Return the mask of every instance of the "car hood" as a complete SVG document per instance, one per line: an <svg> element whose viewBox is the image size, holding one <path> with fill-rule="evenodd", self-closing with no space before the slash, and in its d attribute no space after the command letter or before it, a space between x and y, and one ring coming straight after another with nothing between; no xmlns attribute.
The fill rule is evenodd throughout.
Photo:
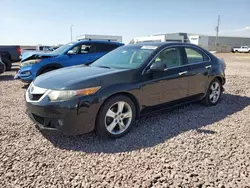
<svg viewBox="0 0 250 188"><path fill-rule="evenodd" d="M66 68L63 68L43 74L37 77L34 81L34 85L38 87L49 89L57 90L70 89L80 89L88 87L93 87L101 85L104 80L109 82L114 78L117 80L116 78L119 73L129 71L126 69L120 69L106 68L94 67L82 65L78 66L74 66Z"/></svg>
<svg viewBox="0 0 250 188"><path fill-rule="evenodd" d="M21 62L23 62L28 60L37 59L41 59L45 58L54 57L58 55L48 53L36 52L37 53L31 52L26 52L22 55Z"/></svg>

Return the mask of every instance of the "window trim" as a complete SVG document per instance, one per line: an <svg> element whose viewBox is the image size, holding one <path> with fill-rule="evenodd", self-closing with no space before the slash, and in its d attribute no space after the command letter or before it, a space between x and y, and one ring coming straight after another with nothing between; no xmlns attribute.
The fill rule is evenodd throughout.
<svg viewBox="0 0 250 188"><path fill-rule="evenodd" d="M165 47L158 52L150 61L143 70L142 73L142 75L147 74L148 67L150 67L152 63L160 53L168 48L171 48L176 47L180 48L181 54L182 54L185 56L186 60L187 61L187 57L186 53L184 48L187 47L197 49L199 51L200 51L208 57L208 60L207 61L197 62L192 64L188 64L188 62L186 62L185 61L183 65L169 68L167 68L167 70L171 70L172 69L184 67L192 65L200 64L204 63L211 62L211 58L210 57L202 48L197 48L199 47L183 44L175 44L177 45L172 45ZM185 53L186 54L183 54L183 50Z"/></svg>

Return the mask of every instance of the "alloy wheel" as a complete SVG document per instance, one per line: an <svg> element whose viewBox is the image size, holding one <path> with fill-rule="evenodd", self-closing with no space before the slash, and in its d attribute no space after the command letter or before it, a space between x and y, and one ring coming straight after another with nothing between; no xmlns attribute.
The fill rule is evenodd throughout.
<svg viewBox="0 0 250 188"><path fill-rule="evenodd" d="M221 88L219 83L217 82L213 82L215 83L211 84L210 89L209 100L212 102L210 103L215 103L219 100L221 92Z"/></svg>
<svg viewBox="0 0 250 188"><path fill-rule="evenodd" d="M120 134L127 130L131 123L132 119L132 110L129 104L123 101L119 101L112 105L108 110L105 116L105 126L109 133L110 133L115 135Z"/></svg>

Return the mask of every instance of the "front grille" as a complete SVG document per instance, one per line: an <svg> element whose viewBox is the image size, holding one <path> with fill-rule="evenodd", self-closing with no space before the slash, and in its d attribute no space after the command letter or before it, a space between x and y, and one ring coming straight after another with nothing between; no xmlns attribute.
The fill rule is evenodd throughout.
<svg viewBox="0 0 250 188"><path fill-rule="evenodd" d="M31 82L31 84L27 91L26 95L28 100L33 101L38 101L42 98L45 93L46 93L47 89L34 86Z"/></svg>
<svg viewBox="0 0 250 188"><path fill-rule="evenodd" d="M29 96L30 100L37 101L44 95L42 94L29 94Z"/></svg>
<svg viewBox="0 0 250 188"><path fill-rule="evenodd" d="M36 122L38 122L40 124L44 125L44 118L35 114L32 113L32 115Z"/></svg>

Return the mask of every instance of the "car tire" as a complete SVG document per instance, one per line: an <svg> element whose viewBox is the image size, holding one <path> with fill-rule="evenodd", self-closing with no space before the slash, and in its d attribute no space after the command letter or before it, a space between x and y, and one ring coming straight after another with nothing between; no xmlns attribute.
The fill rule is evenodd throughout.
<svg viewBox="0 0 250 188"><path fill-rule="evenodd" d="M3 63L5 64L6 70L6 71L10 71L12 66L12 63L10 59L6 56L2 56L2 58L1 58Z"/></svg>
<svg viewBox="0 0 250 188"><path fill-rule="evenodd" d="M208 89L207 90L206 96L203 98L202 103L208 106L215 106L219 101L221 97L222 91L223 91L222 84L216 77L215 79L213 79L209 85Z"/></svg>
<svg viewBox="0 0 250 188"><path fill-rule="evenodd" d="M123 136L128 133L131 127L135 122L136 116L136 110L135 105L132 100L124 95L118 95L106 100L100 109L97 119L96 124L95 130L98 135L107 138L119 138Z"/></svg>

